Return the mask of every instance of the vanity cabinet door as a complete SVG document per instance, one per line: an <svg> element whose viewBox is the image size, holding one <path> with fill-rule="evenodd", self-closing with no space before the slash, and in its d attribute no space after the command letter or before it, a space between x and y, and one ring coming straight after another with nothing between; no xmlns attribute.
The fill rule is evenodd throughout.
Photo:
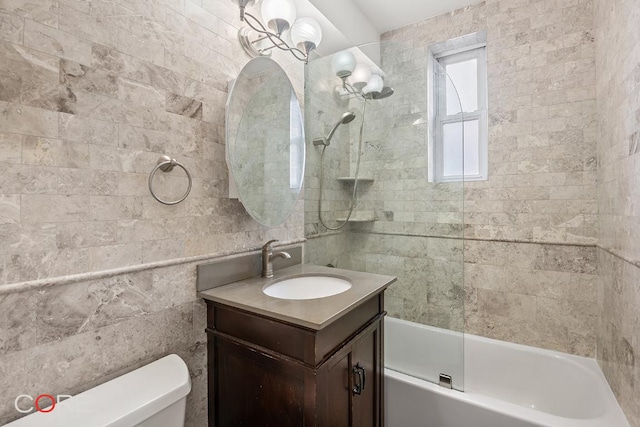
<svg viewBox="0 0 640 427"><path fill-rule="evenodd" d="M314 389L315 379L313 373L309 370L240 345L217 338L214 347L216 362L214 393L216 400L212 426L221 427L251 426L270 427L291 427L314 426L315 412L313 394L309 395L309 391Z"/></svg>
<svg viewBox="0 0 640 427"><path fill-rule="evenodd" d="M382 407L382 371L383 367L382 354L382 320L378 319L354 338L324 364L319 374L319 388L324 398L324 403L319 404L319 426L332 427L381 427L383 418Z"/></svg>
<svg viewBox="0 0 640 427"><path fill-rule="evenodd" d="M322 413L319 413L320 421L319 426L347 427L351 424L351 381L349 376L350 368L351 352L342 352L337 355L336 360L330 360L325 364L326 369L324 377L320 381L324 380L325 388L326 403L323 408L319 408Z"/></svg>
<svg viewBox="0 0 640 427"><path fill-rule="evenodd" d="M382 332L382 320L379 320L371 327L356 341L350 358L351 362L350 370L351 374L352 414L352 427L381 427L383 418L382 403L383 389Z"/></svg>

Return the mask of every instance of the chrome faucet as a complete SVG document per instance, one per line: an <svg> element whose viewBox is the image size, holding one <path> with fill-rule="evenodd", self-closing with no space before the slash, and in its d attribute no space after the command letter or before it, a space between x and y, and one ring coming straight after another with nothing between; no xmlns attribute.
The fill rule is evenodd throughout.
<svg viewBox="0 0 640 427"><path fill-rule="evenodd" d="M262 250L262 278L271 278L274 276L273 271L272 259L279 257L281 258L288 259L292 257L288 252L282 251L274 253L271 244L279 240L271 240L263 245Z"/></svg>

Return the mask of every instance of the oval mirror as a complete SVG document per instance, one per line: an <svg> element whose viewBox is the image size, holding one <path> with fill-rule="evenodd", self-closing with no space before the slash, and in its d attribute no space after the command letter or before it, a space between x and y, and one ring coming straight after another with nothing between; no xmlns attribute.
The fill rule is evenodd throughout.
<svg viewBox="0 0 640 427"><path fill-rule="evenodd" d="M249 61L243 68L230 89L226 112L226 155L231 177L236 185L238 196L248 212L256 221L267 226L276 226L282 224L292 212L301 191L304 173L305 149L304 126L299 103L290 81L283 69L272 58L258 57Z"/></svg>

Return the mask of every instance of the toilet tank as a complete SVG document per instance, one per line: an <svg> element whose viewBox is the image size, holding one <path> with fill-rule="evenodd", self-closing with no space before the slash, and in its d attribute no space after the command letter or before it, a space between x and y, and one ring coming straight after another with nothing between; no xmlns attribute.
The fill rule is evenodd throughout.
<svg viewBox="0 0 640 427"><path fill-rule="evenodd" d="M186 364L179 356L172 354L110 381L60 402L49 413L37 412L6 425L6 427L175 427L183 427L185 418L186 398L191 389L190 377Z"/></svg>

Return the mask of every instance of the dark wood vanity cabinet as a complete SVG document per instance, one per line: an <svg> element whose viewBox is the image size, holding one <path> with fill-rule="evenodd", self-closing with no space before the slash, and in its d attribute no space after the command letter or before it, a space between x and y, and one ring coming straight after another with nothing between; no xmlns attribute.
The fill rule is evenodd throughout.
<svg viewBox="0 0 640 427"><path fill-rule="evenodd" d="M214 427L258 426L287 427L345 427L350 426L383 427L383 421L383 292L375 295L320 330L302 327L214 302L208 301L209 426Z"/></svg>
<svg viewBox="0 0 640 427"><path fill-rule="evenodd" d="M355 341L339 351L333 359L328 362L318 377L320 381L326 382L319 388L326 391L325 407L319 407L319 426L382 426L382 384L383 366L379 365L382 349L377 347L381 346L382 320L377 320L366 330L357 336Z"/></svg>

